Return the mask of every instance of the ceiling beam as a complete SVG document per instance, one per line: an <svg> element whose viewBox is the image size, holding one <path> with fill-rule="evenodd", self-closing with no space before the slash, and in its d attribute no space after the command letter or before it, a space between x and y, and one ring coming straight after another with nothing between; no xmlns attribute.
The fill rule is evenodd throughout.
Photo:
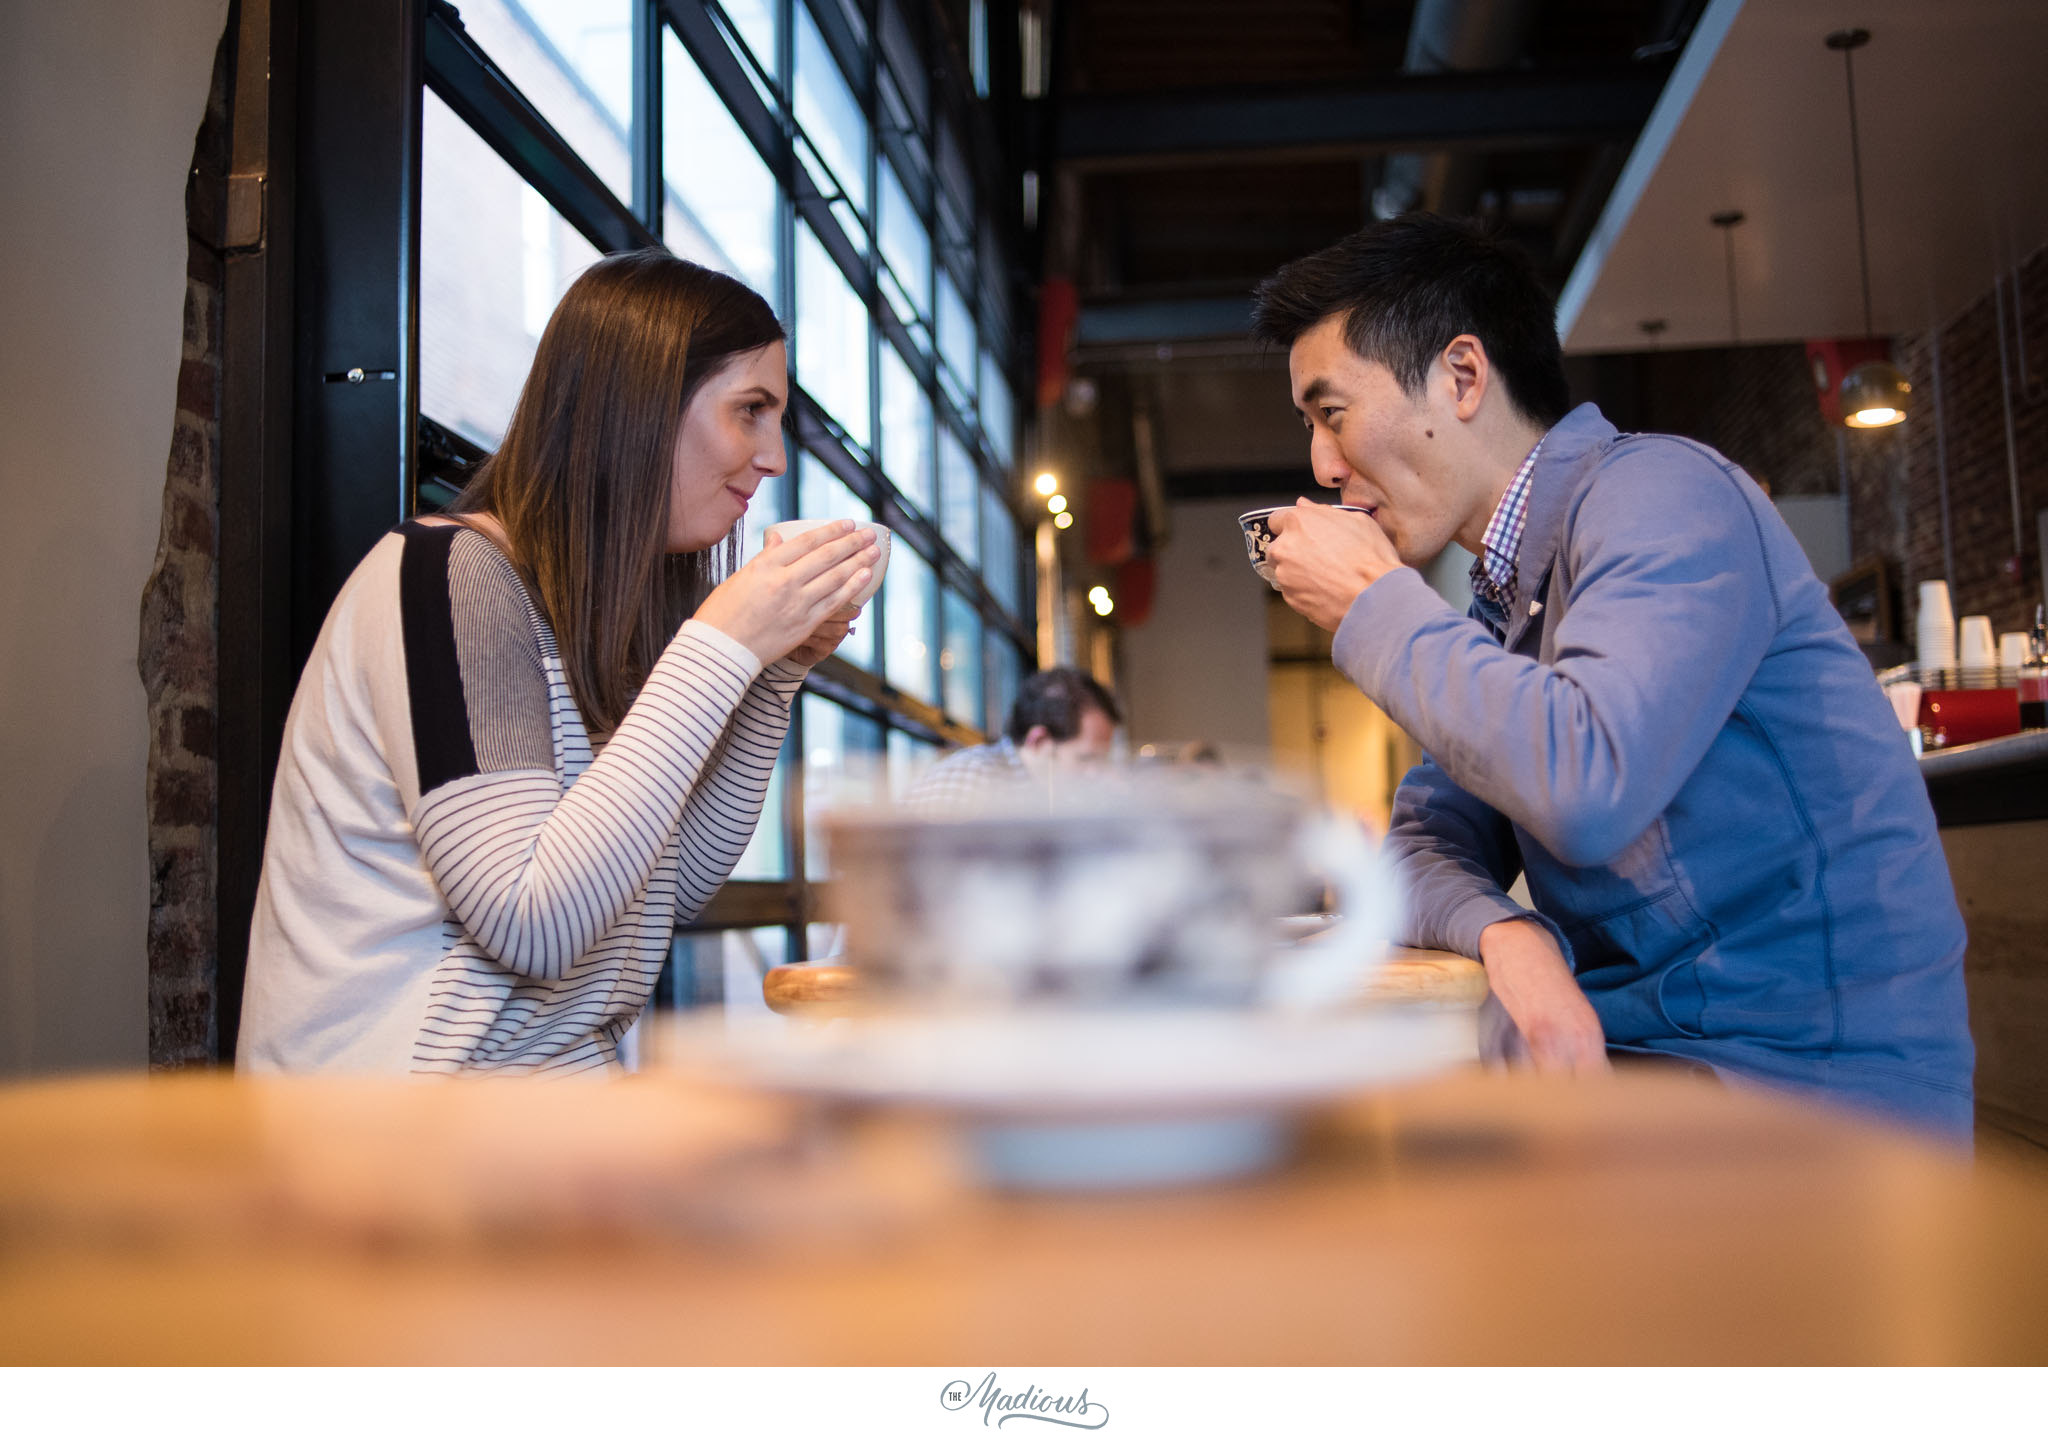
<svg viewBox="0 0 2048 1432"><path fill-rule="evenodd" d="M1231 297L1185 298L1091 304L1081 308L1074 333L1080 347L1135 343L1168 343L1206 337L1242 337L1250 330L1251 299L1248 294Z"/></svg>
<svg viewBox="0 0 2048 1432"><path fill-rule="evenodd" d="M1672 67L1666 58L1595 69L1394 75L1340 88L1277 87L1069 97L1056 123L1056 150L1061 164L1081 170L1128 170L1233 161L1261 155L1363 155L1411 150L1530 148L1633 139L1653 109Z"/></svg>

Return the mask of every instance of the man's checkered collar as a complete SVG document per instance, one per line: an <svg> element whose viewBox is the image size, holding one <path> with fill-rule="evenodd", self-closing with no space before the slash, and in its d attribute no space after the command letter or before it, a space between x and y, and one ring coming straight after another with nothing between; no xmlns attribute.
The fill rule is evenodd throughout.
<svg viewBox="0 0 2048 1432"><path fill-rule="evenodd" d="M1533 471L1543 443L1540 439L1521 464L1502 497L1483 536L1483 552L1470 570L1474 593L1506 611L1516 597L1519 552L1526 524L1528 499Z"/></svg>

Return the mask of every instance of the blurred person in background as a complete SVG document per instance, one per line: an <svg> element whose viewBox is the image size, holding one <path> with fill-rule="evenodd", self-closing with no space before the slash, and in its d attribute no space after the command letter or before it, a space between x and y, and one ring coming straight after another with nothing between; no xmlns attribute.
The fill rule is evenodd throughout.
<svg viewBox="0 0 2048 1432"><path fill-rule="evenodd" d="M1418 212L1375 225L1281 270L1258 289L1254 331L1288 350L1293 401L1308 429L1313 477L1367 517L1304 501L1276 516L1267 561L1289 606L1334 633L1333 663L1429 753L1398 789L1388 841L1410 892L1406 941L1483 959L1512 1053L1549 1069L1604 1070L1609 1050L1689 1058L1725 1075L1811 1092L1966 1139L1971 1131L1973 1056L1961 966L1965 935L1925 786L1873 674L1776 508L1746 474L1715 451L1678 437L1619 433L1591 404L1571 407L1551 303L1526 254L1473 226ZM1475 555L1469 611L1453 611L1419 573L1455 540ZM1504 892L1525 873L1533 912Z"/></svg>
<svg viewBox="0 0 2048 1432"><path fill-rule="evenodd" d="M905 808L935 812L972 807L990 798L1050 785L1056 779L1105 763L1112 751L1121 713L1113 695L1089 675L1073 667L1054 667L1033 674L1022 683L1000 740L958 750L934 762L917 779L903 798Z"/></svg>
<svg viewBox="0 0 2048 1432"><path fill-rule="evenodd" d="M287 720L252 931L238 1063L245 1070L455 1073L616 1068L620 1039L647 1005L676 927L703 909L747 846L805 672L838 646L875 559L874 538L844 521L777 543L737 566L737 527L758 484L785 469L786 345L769 305L737 281L654 249L599 261L572 284L546 327L504 440L445 516L406 522L371 549L334 601L308 662Z"/></svg>

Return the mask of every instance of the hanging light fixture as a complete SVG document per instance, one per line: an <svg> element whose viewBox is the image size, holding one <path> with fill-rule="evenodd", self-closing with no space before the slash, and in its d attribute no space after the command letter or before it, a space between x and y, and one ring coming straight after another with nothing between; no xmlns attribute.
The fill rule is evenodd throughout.
<svg viewBox="0 0 2048 1432"><path fill-rule="evenodd" d="M1743 211L1730 209L1710 215L1710 222L1723 232L1730 326L1730 346L1739 346L1739 317L1733 239L1734 227L1744 222L1746 216Z"/></svg>
<svg viewBox="0 0 2048 1432"><path fill-rule="evenodd" d="M1844 425L1854 428L1890 427L1904 420L1910 404L1911 386L1897 365L1882 359L1861 364L1845 376L1839 392ZM1849 115L1860 271L1866 337L1875 338L1871 299L1866 222L1860 162L1860 140L1853 84L1853 52L1870 42L1870 32L1857 28L1837 31L1826 36L1826 47L1843 53Z"/></svg>

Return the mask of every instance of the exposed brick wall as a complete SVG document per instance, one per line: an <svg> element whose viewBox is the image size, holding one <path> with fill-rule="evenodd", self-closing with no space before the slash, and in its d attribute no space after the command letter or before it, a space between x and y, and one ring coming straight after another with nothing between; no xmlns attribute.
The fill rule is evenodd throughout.
<svg viewBox="0 0 2048 1432"><path fill-rule="evenodd" d="M1882 555L1892 563L1899 601L1899 635L1910 645L1920 580L1951 578L1956 613L1990 615L1995 632L2028 628L2043 589L2036 518L2048 504L2048 247L2028 257L2006 289L2008 347L2020 499L2019 563L2016 575L2006 567L2015 546L1993 287L1938 329L1898 338L1893 355L1916 389L1914 414L1898 428L1855 433L1825 423L1813 394L1802 345L1773 345L1612 355L1567 360L1576 397L1595 400L1621 428L1679 433L1707 442L1744 466L1780 497L1847 491L1852 562ZM1938 335L1943 371L1940 433L1946 439L1953 576L1943 550L1933 359ZM2026 355L2026 383L2021 384L2020 344Z"/></svg>
<svg viewBox="0 0 2048 1432"><path fill-rule="evenodd" d="M223 36L187 186L188 267L181 362L156 558L142 598L138 665L146 687L150 728L146 792L152 900L148 931L149 1060L155 1068L210 1062L219 1048L217 1027L215 895L217 864L216 692L218 581L217 571L224 202L229 159L229 36Z"/></svg>
<svg viewBox="0 0 2048 1432"><path fill-rule="evenodd" d="M1571 359L1567 365L1576 398L1598 402L1607 416L1624 430L1674 433L1707 443L1738 463L1777 497L1833 493L1841 489L1836 442L1814 396L1802 345L1773 344L1742 347L1671 350Z"/></svg>
<svg viewBox="0 0 2048 1432"><path fill-rule="evenodd" d="M2027 384L2022 388L2011 275L2006 285L2007 337L2021 520L2018 575L2008 574L2005 563L2014 555L2011 487L1998 346L1997 303L1992 286L1941 328L1900 339L1894 356L1915 387L1916 406L1909 422L1886 434L1850 434L1851 444L1866 448L1866 459L1855 466L1851 490L1851 543L1856 558L1882 554L1897 564L1904 603L1902 631L1911 636L1919 581L1947 577L1942 546L1933 363L1937 338L1942 358L1941 432L1946 438L1953 575L1952 602L1958 615L1986 613L1997 631L2026 629L2043 592L2036 516L2048 503L2048 248L2042 248L2020 265L2017 311L2024 320Z"/></svg>

